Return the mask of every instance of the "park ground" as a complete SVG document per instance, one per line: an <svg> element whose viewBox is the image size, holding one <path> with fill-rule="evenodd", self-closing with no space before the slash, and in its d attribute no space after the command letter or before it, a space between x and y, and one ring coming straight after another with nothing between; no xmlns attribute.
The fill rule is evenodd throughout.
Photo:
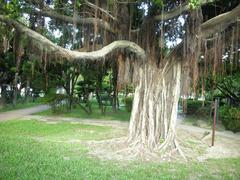
<svg viewBox="0 0 240 180"><path fill-rule="evenodd" d="M104 119L99 119L92 117L88 118L84 117L76 117L77 112L65 116L61 115L50 115L49 110L35 115L25 115L16 119L7 121L0 122L0 179L240 179L240 134L235 134L228 131L221 130L216 132L216 141L214 147L210 147L211 141L211 130L207 127L197 127L187 123L183 123L185 118L179 117L178 136L184 152L187 157L188 161L186 162L180 159L168 159L164 160L152 159L143 159L140 157L135 157L124 153L126 148L126 139L128 127L127 115L113 115L111 114Z"/></svg>

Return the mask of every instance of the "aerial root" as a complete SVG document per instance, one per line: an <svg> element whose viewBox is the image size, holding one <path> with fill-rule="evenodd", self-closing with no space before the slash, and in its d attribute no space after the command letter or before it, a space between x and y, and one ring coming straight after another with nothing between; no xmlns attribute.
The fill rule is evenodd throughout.
<svg viewBox="0 0 240 180"><path fill-rule="evenodd" d="M162 144L153 143L143 143L141 140L141 138L135 138L135 140L133 141L128 141L128 145L131 147L126 150L130 150L134 152L143 159L147 160L150 159L159 159L157 160L164 159L162 160L171 159L179 159L183 158L185 162L187 159L177 140L176 134L173 132L169 134L169 135L166 139ZM150 144L153 146L149 146L149 144ZM177 155L178 153L180 156L180 157ZM121 150L121 152L123 151L125 150Z"/></svg>
<svg viewBox="0 0 240 180"><path fill-rule="evenodd" d="M177 141L177 139L175 139L174 142L175 145L177 150L183 158L186 162L187 160L187 159L180 147Z"/></svg>
<svg viewBox="0 0 240 180"><path fill-rule="evenodd" d="M171 135L161 144L151 144L156 146L152 147L149 147L149 143L145 142L144 144L141 140L141 138L135 138L134 140L130 141L125 137L119 138L115 138L110 140L96 141L92 141L88 143L88 147L89 145L91 150L90 154L97 157L101 159L113 159L122 161L129 160L153 161L164 161L179 160L183 158L186 162L188 160L187 159L180 147L175 135Z"/></svg>

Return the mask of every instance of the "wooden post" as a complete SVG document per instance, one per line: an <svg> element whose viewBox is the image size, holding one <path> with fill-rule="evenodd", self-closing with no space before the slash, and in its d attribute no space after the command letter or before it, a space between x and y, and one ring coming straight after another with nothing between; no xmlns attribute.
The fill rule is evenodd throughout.
<svg viewBox="0 0 240 180"><path fill-rule="evenodd" d="M214 146L215 136L216 122L218 106L218 101L219 100L215 99L214 108L214 116L213 120L212 133L212 146Z"/></svg>
<svg viewBox="0 0 240 180"><path fill-rule="evenodd" d="M216 118L216 125L219 121L219 109L220 99L221 98L217 97L217 105Z"/></svg>

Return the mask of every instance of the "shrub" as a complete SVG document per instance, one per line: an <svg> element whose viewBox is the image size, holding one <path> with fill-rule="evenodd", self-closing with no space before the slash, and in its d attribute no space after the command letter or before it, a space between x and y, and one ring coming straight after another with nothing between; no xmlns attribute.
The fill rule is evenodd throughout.
<svg viewBox="0 0 240 180"><path fill-rule="evenodd" d="M125 99L125 107L127 112L131 112L132 109L133 97L131 96L127 97Z"/></svg>
<svg viewBox="0 0 240 180"><path fill-rule="evenodd" d="M53 113L57 113L61 112L65 110L67 104L66 99L67 101L67 96L63 94L57 94L55 93L55 89L51 89L47 95L45 96L44 101L47 103L51 106L51 109Z"/></svg>
<svg viewBox="0 0 240 180"><path fill-rule="evenodd" d="M192 100L188 100L187 103L187 114L191 115L192 114L196 114L197 110L202 106L202 103L200 101Z"/></svg>
<svg viewBox="0 0 240 180"><path fill-rule="evenodd" d="M222 106L220 109L220 117L224 126L227 130L230 130L234 132L235 134L235 132L239 132L240 130L240 108L226 106Z"/></svg>
<svg viewBox="0 0 240 180"><path fill-rule="evenodd" d="M202 108L202 101L192 100L188 100L187 103L187 114L190 115L204 116L208 116L210 113L210 111L211 109L209 104L205 104L204 108L203 106Z"/></svg>

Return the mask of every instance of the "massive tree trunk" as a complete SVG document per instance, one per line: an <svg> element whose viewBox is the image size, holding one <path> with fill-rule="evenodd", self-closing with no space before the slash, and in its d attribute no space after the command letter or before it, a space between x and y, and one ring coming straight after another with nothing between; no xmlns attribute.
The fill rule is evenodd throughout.
<svg viewBox="0 0 240 180"><path fill-rule="evenodd" d="M154 64L146 64L142 66L139 70L139 82L136 86L132 112L130 121L129 132L129 141L134 145L138 144L144 148L148 148L153 149L159 148L164 151L169 146L175 146L176 134L175 129L177 117L178 100L180 95L181 62L175 59L171 59L169 63L168 61L163 68L159 68Z"/></svg>

